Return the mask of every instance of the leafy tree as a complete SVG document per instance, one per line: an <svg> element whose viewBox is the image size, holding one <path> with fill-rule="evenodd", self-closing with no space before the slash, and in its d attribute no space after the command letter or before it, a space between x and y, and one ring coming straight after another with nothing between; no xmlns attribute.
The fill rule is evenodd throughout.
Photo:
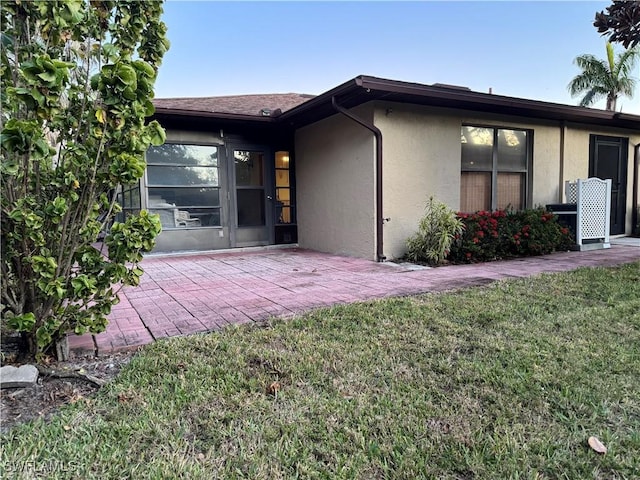
<svg viewBox="0 0 640 480"><path fill-rule="evenodd" d="M150 250L161 227L158 218L144 211L112 226L102 245L94 247L99 234L120 210L113 193L121 185L137 182L145 170L144 151L150 146L164 143L164 132L157 122L144 123L153 112L153 88L159 66L168 46L160 1L1 1L2 45L0 68L2 87L0 120L1 138L1 242L2 256L1 315L2 327L21 332L30 355L42 356L69 331L98 333L106 329L108 315L122 285L137 285L143 272L139 265L143 253Z"/></svg>
<svg viewBox="0 0 640 480"><path fill-rule="evenodd" d="M636 1L626 1L614 0L612 4L606 8L607 14L602 11L595 14L594 26L597 28L599 33L609 35L609 41L622 43L625 48L634 47L640 43L640 2Z"/></svg>
<svg viewBox="0 0 640 480"><path fill-rule="evenodd" d="M584 94L580 102L580 106L589 106L601 99L606 97L606 110L616 111L617 98L622 95L632 97L634 92L636 81L631 74L640 53L638 48L629 49L621 53L614 60L614 53L612 43L606 43L607 61L599 59L592 55L588 54L577 56L574 62L583 72L573 78L569 84L568 89L572 96Z"/></svg>

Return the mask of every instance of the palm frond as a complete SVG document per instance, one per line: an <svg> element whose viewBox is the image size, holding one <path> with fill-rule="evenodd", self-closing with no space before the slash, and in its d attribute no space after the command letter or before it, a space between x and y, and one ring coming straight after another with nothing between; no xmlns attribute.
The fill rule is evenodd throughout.
<svg viewBox="0 0 640 480"><path fill-rule="evenodd" d="M578 95L584 91L596 87L600 87L611 88L611 78L610 74L602 72L594 73L590 71L583 71L582 73L573 78L568 85L568 89L571 95L574 96Z"/></svg>
<svg viewBox="0 0 640 480"><path fill-rule="evenodd" d="M588 107L605 97L606 97L607 93L595 88L593 88L588 91L580 101L579 105L584 107Z"/></svg>
<svg viewBox="0 0 640 480"><path fill-rule="evenodd" d="M621 78L618 83L618 91L625 96L632 97L637 83L636 79L629 77Z"/></svg>
<svg viewBox="0 0 640 480"><path fill-rule="evenodd" d="M632 72L637 62L640 58L640 48L636 47L637 48L629 49L620 54L616 66L616 72L618 77L625 77L629 76Z"/></svg>
<svg viewBox="0 0 640 480"><path fill-rule="evenodd" d="M596 74L600 74L609 73L608 67L605 62L589 54L579 56L574 59L574 64L578 67L585 72L590 72Z"/></svg>
<svg viewBox="0 0 640 480"><path fill-rule="evenodd" d="M615 108L615 100L621 95L632 97L637 83L636 79L631 76L632 71L640 57L640 48L636 47L627 50L615 58L613 47L611 43L606 43L607 60L601 60L590 54L580 55L574 59L574 63L583 71L571 80L567 87L572 97L582 94L585 94L580 101L580 106L589 106L596 102L604 97L608 98L607 109Z"/></svg>

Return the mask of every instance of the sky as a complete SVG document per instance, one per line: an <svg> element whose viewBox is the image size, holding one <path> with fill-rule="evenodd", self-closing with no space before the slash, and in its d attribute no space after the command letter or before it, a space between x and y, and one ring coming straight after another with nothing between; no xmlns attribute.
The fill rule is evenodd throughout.
<svg viewBox="0 0 640 480"><path fill-rule="evenodd" d="M355 1L351 2L279 1L244 2L167 0L163 17L171 44L160 69L155 92L157 98L235 95L265 93L291 93L320 94L361 74L423 84L443 83L465 86L475 91L537 100L576 105L579 99L570 97L566 85L581 71L572 63L576 56L587 53L605 59L605 40L592 25L596 11L603 11L611 1L391 1ZM618 110L640 115L640 82L634 100L624 97L618 101ZM605 108L603 100L594 107ZM634 75L640 77L640 65Z"/></svg>

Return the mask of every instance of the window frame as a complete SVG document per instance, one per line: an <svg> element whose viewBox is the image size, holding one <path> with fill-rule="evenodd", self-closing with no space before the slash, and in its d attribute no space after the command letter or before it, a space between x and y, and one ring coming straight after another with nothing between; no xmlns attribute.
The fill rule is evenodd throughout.
<svg viewBox="0 0 640 480"><path fill-rule="evenodd" d="M142 208L142 192L141 183L138 179L138 181L130 184L118 185L114 191L116 197L116 201L121 207L121 211L115 217L117 221L124 222L130 216L139 214ZM137 201L135 202L132 200L135 195Z"/></svg>
<svg viewBox="0 0 640 480"><path fill-rule="evenodd" d="M492 158L491 170L485 169L471 169L463 167L462 144L461 142L460 167L461 176L466 172L490 173L491 177L491 192L490 207L491 211L497 210L498 173L519 173L524 175L523 187L521 194L522 209L529 208L532 202L531 184L533 163L533 144L534 130L530 128L516 127L504 125L486 124L470 123L461 123L461 136L463 128L467 127L489 129L493 130ZM526 132L526 169L498 169L498 132L501 130L508 130Z"/></svg>
<svg viewBox="0 0 640 480"><path fill-rule="evenodd" d="M178 189L201 188L213 189L218 191L218 205L176 205L176 208L183 210L196 209L204 209L217 211L219 220L219 225L205 225L182 227L163 227L163 230L179 231L187 229L218 229L223 228L224 223L223 214L223 191L221 174L224 151L224 145L215 143L192 141L166 141L160 148L165 145L175 145L205 147L215 147L217 151L217 158L216 165L190 165L183 163L172 162L166 163L156 163L148 160L148 149L145 153L145 160L146 164L145 173L145 197L147 209L162 210L171 210L167 207L160 207L149 205L150 190L159 188L172 189ZM164 167L197 167L217 169L217 185L213 186L208 184L176 185L149 183L149 166Z"/></svg>
<svg viewBox="0 0 640 480"><path fill-rule="evenodd" d="M279 226L289 226L297 224L295 194L293 182L294 177L293 168L293 155L291 150L285 149L276 149L274 152L274 189L276 204L276 208L274 211L274 225ZM286 167L279 167L277 160L278 153L286 153L288 159ZM278 172L286 172L287 180L287 185L278 185ZM279 197L280 191L288 191L289 198L285 204ZM281 221L285 216L283 211L288 208L289 222ZM279 209L282 210L280 215L277 214ZM277 202L282 202L282 205L278 205Z"/></svg>

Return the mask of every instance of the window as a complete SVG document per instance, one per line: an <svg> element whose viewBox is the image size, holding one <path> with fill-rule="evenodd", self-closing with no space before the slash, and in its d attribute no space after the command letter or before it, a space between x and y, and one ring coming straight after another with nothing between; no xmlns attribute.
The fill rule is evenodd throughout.
<svg viewBox="0 0 640 480"><path fill-rule="evenodd" d="M116 200L122 208L122 211L116 215L116 220L120 222L124 222L128 216L139 213L141 208L140 199L140 187L139 183L120 186L115 190L116 194Z"/></svg>
<svg viewBox="0 0 640 480"><path fill-rule="evenodd" d="M151 212L159 214L164 229L206 227L221 226L220 191L218 153L218 147L214 146L171 144L165 144L158 147L151 147L147 152L147 181L148 207Z"/></svg>
<svg viewBox="0 0 640 480"><path fill-rule="evenodd" d="M275 223L280 225L285 224L290 224L295 223L295 219L291 181L290 162L289 152L285 151L278 151L275 155L275 172L276 202Z"/></svg>
<svg viewBox="0 0 640 480"><path fill-rule="evenodd" d="M462 150L461 167L461 201L460 210L466 212L512 208L517 210L525 208L527 191L529 164L531 155L531 143L532 131L485 127L463 126L461 133Z"/></svg>

